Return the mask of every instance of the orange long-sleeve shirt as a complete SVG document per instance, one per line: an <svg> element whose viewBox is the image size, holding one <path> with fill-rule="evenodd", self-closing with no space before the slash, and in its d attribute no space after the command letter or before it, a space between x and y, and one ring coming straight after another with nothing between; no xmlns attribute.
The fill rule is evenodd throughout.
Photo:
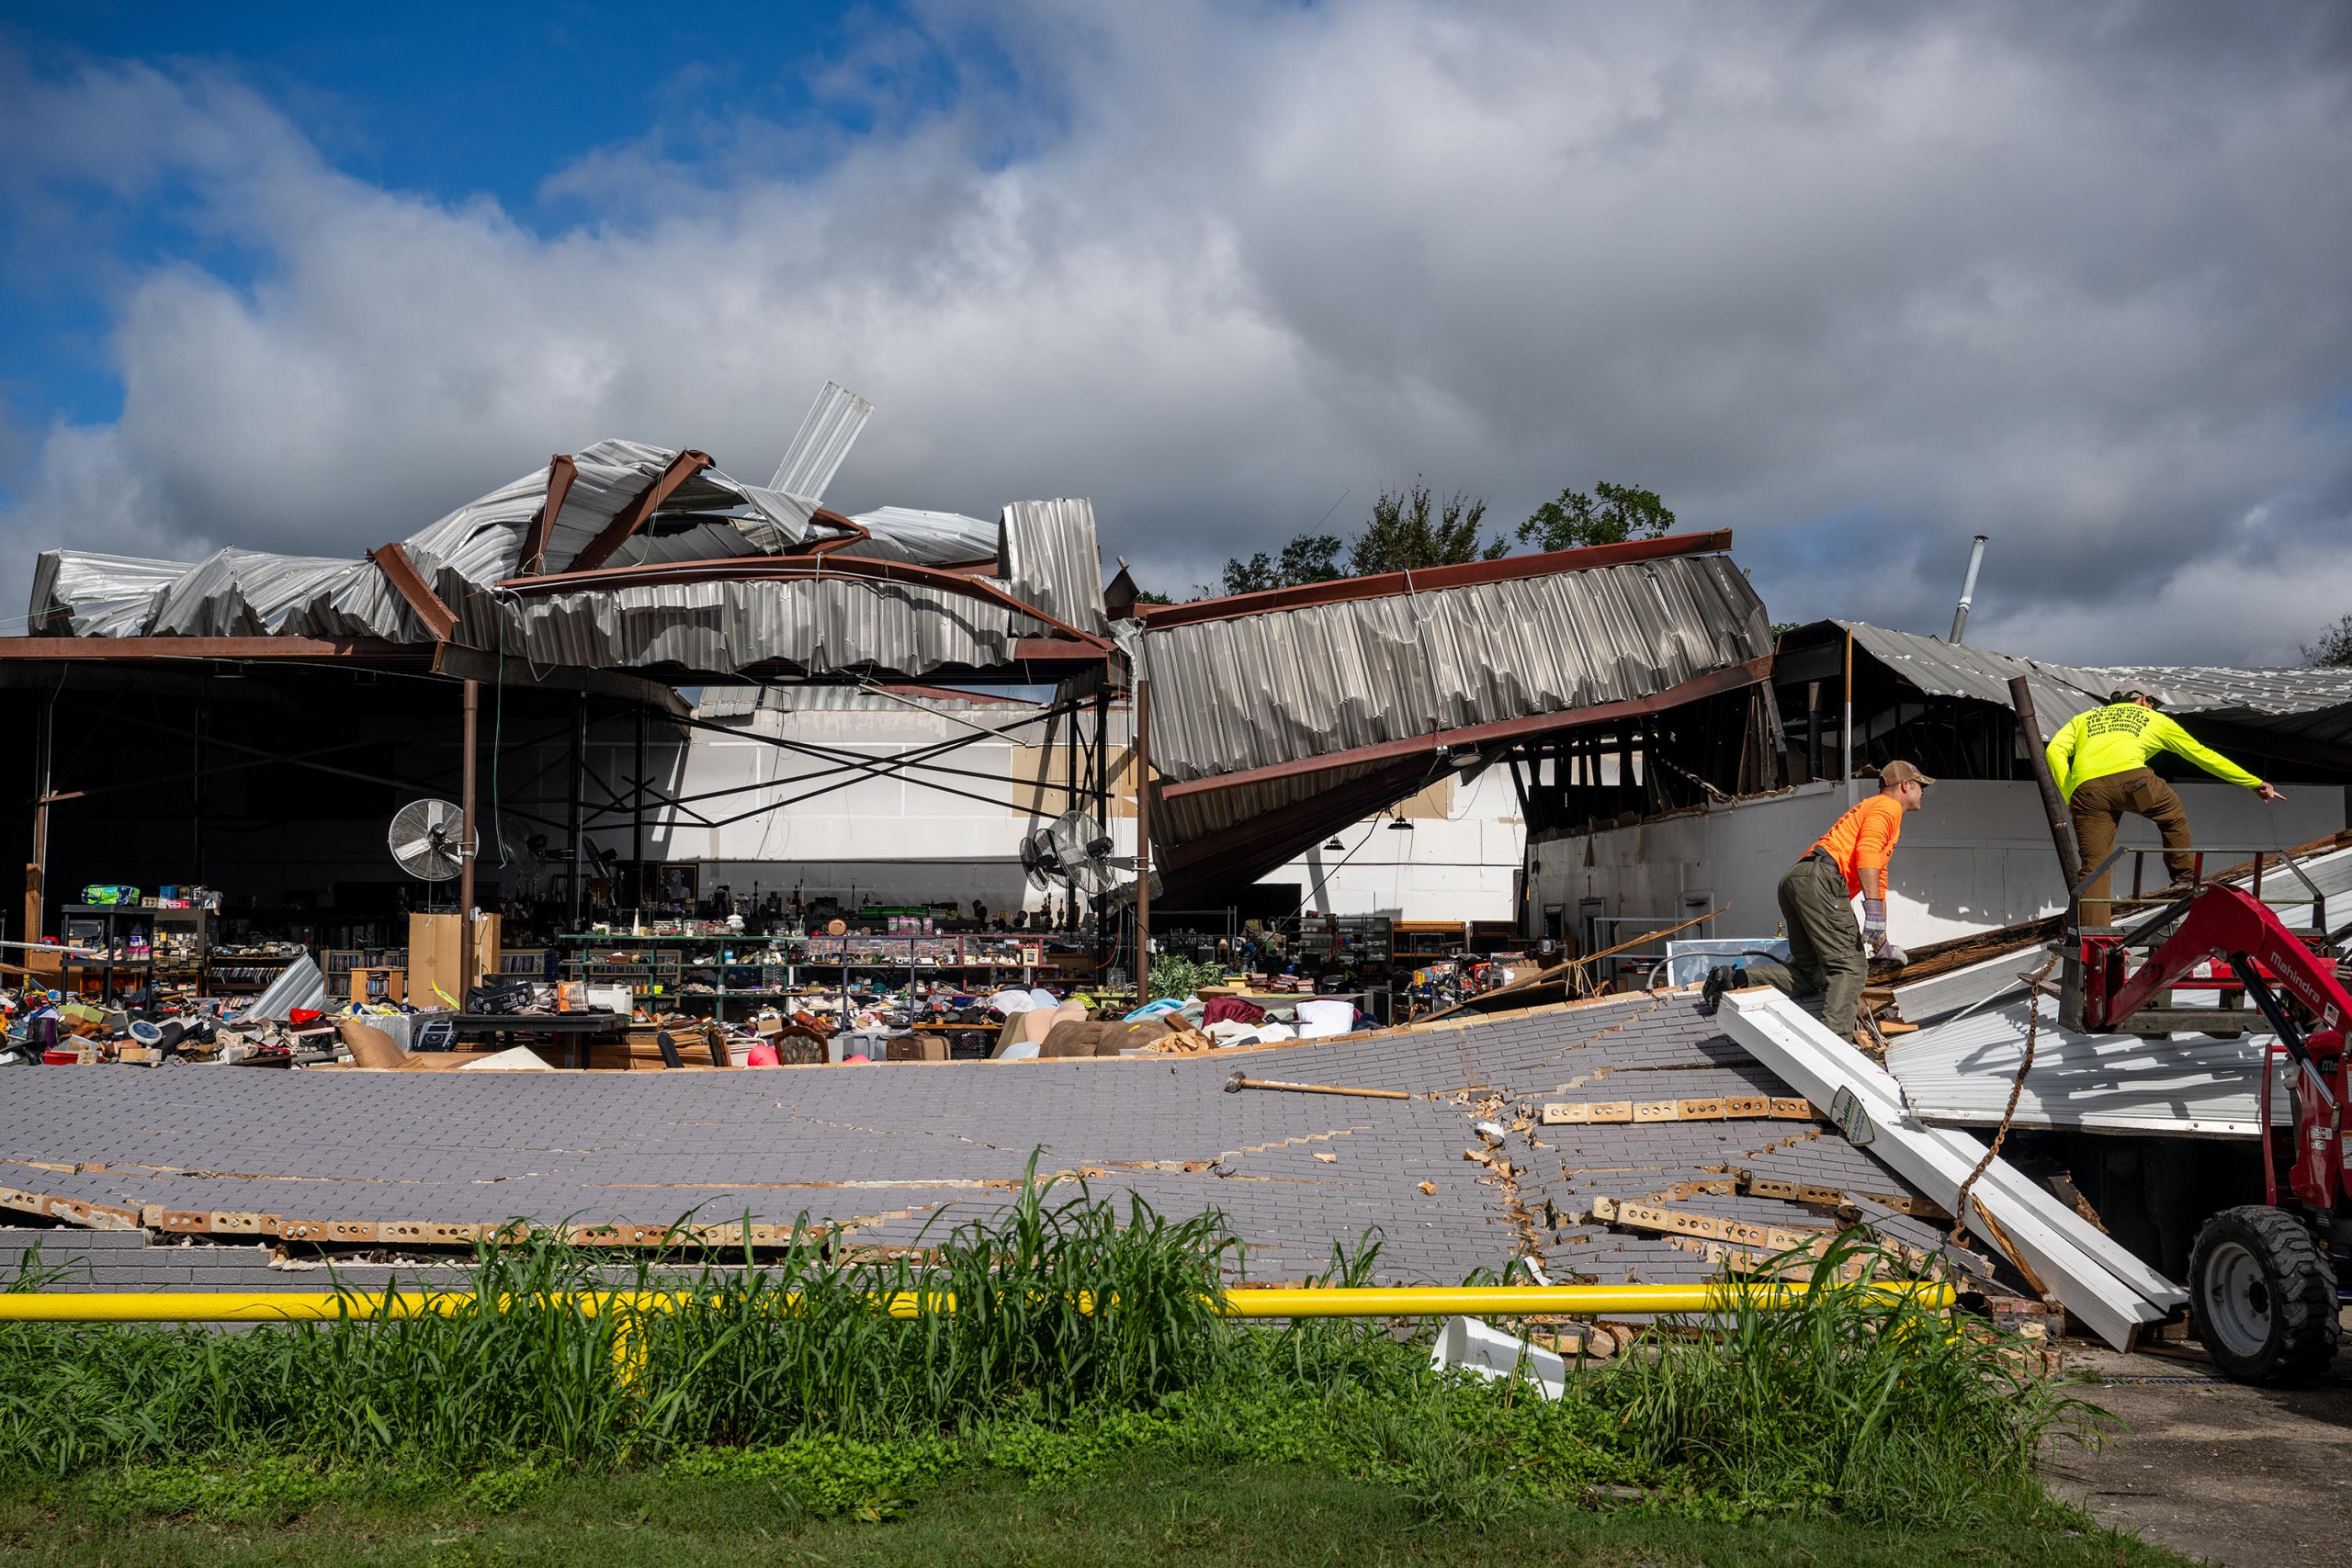
<svg viewBox="0 0 2352 1568"><path fill-rule="evenodd" d="M1844 875L1849 897L1867 893L1868 897L1882 900L1886 897L1888 865L1899 838L1904 811L1901 802L1883 793L1866 798L1845 812L1814 847L1828 850Z"/></svg>

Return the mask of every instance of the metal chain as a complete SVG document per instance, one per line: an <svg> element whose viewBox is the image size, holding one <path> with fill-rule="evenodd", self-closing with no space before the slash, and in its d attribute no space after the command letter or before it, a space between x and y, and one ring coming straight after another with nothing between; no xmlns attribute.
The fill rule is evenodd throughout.
<svg viewBox="0 0 2352 1568"><path fill-rule="evenodd" d="M1953 1205L1954 1222L1949 1239L1955 1246L1960 1244L1967 1229L1968 1204L1972 1189L1999 1154L2011 1127L2024 1083L2034 1060L2041 996L2046 979L2060 960L2055 953L2044 965L2027 979L2030 1000L2029 1023L2020 1066L2012 1082L2005 1111L1985 1154L1961 1185Z"/></svg>

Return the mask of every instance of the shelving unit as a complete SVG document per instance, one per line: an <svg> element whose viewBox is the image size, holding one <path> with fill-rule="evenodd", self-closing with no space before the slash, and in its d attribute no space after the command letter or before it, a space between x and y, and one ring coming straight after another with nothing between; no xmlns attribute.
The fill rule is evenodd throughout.
<svg viewBox="0 0 2352 1568"><path fill-rule="evenodd" d="M66 905L62 909L66 944L71 948L96 949L106 956L86 958L71 952L61 955L62 988L70 994L80 994L83 976L96 975L100 1002L115 1001L119 990L114 977L119 973L137 976L136 986L153 985L154 967L153 958L115 957L119 951L126 953L134 934L143 942L153 930L153 912L136 905Z"/></svg>
<svg viewBox="0 0 2352 1568"><path fill-rule="evenodd" d="M240 953L213 949L209 953L205 966L203 989L207 995L228 996L256 994L267 988L288 966L298 961L302 953Z"/></svg>
<svg viewBox="0 0 2352 1568"><path fill-rule="evenodd" d="M350 989L350 973L355 969L406 969L408 954L405 947L377 946L324 949L318 954L330 998L347 998Z"/></svg>
<svg viewBox="0 0 2352 1568"><path fill-rule="evenodd" d="M1018 971L1029 979L1053 962L1043 937L1023 933L852 933L842 937L766 937L728 935L621 937L568 934L560 937L562 978L595 985L628 984L635 1003L684 1010L708 1003L712 1017L724 1021L729 1001L756 1004L779 999L804 988L831 987L842 972L883 972L914 978L926 970L987 977ZM695 967L716 970L719 983L710 990L684 990L686 972ZM782 950L789 960L783 964L724 957L732 949ZM696 948L717 949L706 958L694 953Z"/></svg>
<svg viewBox="0 0 2352 1568"><path fill-rule="evenodd" d="M1307 915L1301 919L1297 946L1301 957L1359 969L1385 966L1391 963L1393 922L1389 917Z"/></svg>
<svg viewBox="0 0 2352 1568"><path fill-rule="evenodd" d="M1393 921L1391 927L1391 961L1398 968L1415 968L1460 956L1465 950L1465 925L1459 921Z"/></svg>
<svg viewBox="0 0 2352 1568"><path fill-rule="evenodd" d="M143 911L151 917L151 954L154 966L154 977L159 989L182 988L192 991L200 988L212 936L211 911L200 907L174 908L148 907Z"/></svg>

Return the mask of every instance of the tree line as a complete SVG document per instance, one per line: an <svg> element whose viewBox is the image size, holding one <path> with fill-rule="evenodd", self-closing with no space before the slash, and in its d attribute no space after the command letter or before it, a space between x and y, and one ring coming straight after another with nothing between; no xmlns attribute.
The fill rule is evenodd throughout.
<svg viewBox="0 0 2352 1568"><path fill-rule="evenodd" d="M1361 531L1351 538L1313 531L1300 534L1276 550L1226 560L1220 584L1201 586L1199 596L1242 594L1351 577L1404 571L1502 558L1515 546L1502 534L1483 537L1487 503L1458 491L1442 499L1419 480L1405 489L1382 491ZM1516 544L1549 551L1661 536L1672 527L1676 516L1654 491L1601 480L1589 494L1569 487L1534 511L1515 531Z"/></svg>

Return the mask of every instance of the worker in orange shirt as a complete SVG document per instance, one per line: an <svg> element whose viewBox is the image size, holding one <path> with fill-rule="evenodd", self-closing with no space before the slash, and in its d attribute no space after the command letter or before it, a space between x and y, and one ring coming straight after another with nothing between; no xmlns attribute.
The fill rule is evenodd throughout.
<svg viewBox="0 0 2352 1568"><path fill-rule="evenodd" d="M1919 809L1931 779L1908 761L1896 761L1881 768L1878 793L1847 810L1781 880L1777 892L1792 954L1789 965L1769 962L1710 972L1704 1003L1710 1012L1724 988L1761 981L1795 997L1824 993L1823 1024L1842 1039L1857 1039L1860 998L1871 955L1904 963L1904 951L1888 939L1886 906L1888 869L1905 813ZM1864 915L1858 930L1851 904L1855 897L1862 897Z"/></svg>

